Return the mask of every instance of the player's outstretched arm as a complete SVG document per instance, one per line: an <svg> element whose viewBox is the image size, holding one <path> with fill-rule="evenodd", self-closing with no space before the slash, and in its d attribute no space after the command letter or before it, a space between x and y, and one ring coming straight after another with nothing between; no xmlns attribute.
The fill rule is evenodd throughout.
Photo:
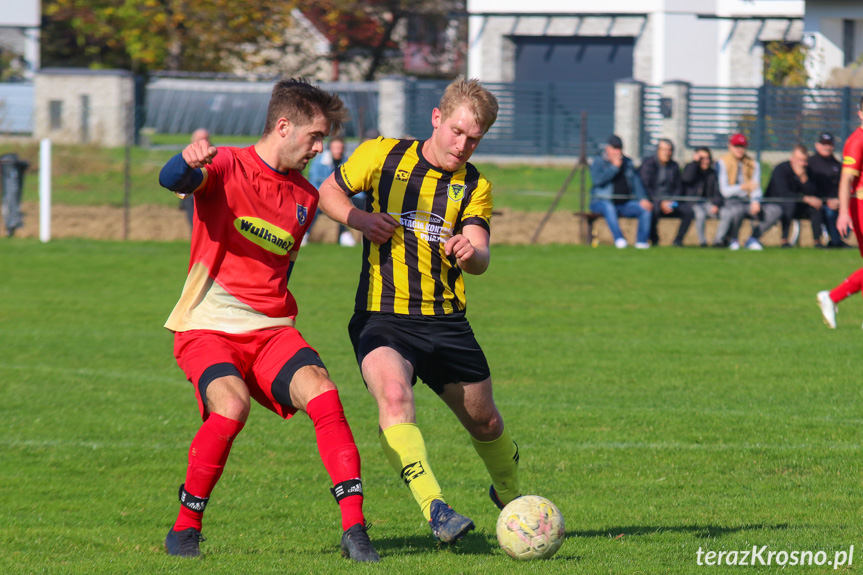
<svg viewBox="0 0 863 575"><path fill-rule="evenodd" d="M461 234L453 235L444 245L446 255L455 255L458 265L464 272L476 275L484 273L488 268L490 261L489 234L483 227L476 225L465 225Z"/></svg>
<svg viewBox="0 0 863 575"><path fill-rule="evenodd" d="M202 168L206 165L210 164L218 152L216 148L211 146L207 140L200 140L190 144L179 154L170 159L161 170L159 178L160 185L178 194L190 194L200 187L205 178L205 174Z"/></svg>
<svg viewBox="0 0 863 575"><path fill-rule="evenodd" d="M392 236L398 225L393 217L385 213L368 213L355 207L342 189L335 181L335 174L328 177L320 187L320 208L327 216L340 223L358 230L371 241L377 244L382 244L389 240Z"/></svg>

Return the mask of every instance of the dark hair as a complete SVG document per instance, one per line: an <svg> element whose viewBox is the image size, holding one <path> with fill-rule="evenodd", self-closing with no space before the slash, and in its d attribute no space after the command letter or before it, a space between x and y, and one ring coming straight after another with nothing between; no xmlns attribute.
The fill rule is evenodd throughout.
<svg viewBox="0 0 863 575"><path fill-rule="evenodd" d="M662 138L658 140L657 145L657 150L660 143L661 144L665 144L669 146L673 154L674 149L674 145L672 141L670 139L666 138Z"/></svg>
<svg viewBox="0 0 863 575"><path fill-rule="evenodd" d="M279 81L274 85L268 107L263 136L271 133L276 127L278 120L283 117L297 125L308 125L318 113L323 115L329 123L331 133L337 133L341 131L343 125L349 118L349 111L336 93L329 93L311 84L304 78L292 79Z"/></svg>
<svg viewBox="0 0 863 575"><path fill-rule="evenodd" d="M708 147L704 146L700 146L695 149L695 152L705 152L708 156L708 157L712 159L712 155L711 151Z"/></svg>

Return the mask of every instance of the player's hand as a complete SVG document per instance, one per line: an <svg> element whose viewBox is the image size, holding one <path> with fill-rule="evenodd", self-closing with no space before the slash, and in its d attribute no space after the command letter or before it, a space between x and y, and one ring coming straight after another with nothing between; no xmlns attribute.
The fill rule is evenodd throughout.
<svg viewBox="0 0 863 575"><path fill-rule="evenodd" d="M754 216L759 214L761 211L761 205L759 201L751 201L750 204L750 214Z"/></svg>
<svg viewBox="0 0 863 575"><path fill-rule="evenodd" d="M211 163L218 152L217 148L210 145L208 139L202 139L190 144L183 150L182 157L189 167L194 169L201 168Z"/></svg>
<svg viewBox="0 0 863 575"><path fill-rule="evenodd" d="M836 226L838 231L842 237L847 237L850 232L854 230L852 220L849 214L840 212L839 217L838 215Z"/></svg>
<svg viewBox="0 0 863 575"><path fill-rule="evenodd" d="M444 245L445 252L447 256L453 255L455 256L460 267L462 267L463 263L471 259L475 253L475 249L474 247L468 238L461 234L456 234L449 238Z"/></svg>
<svg viewBox="0 0 863 575"><path fill-rule="evenodd" d="M392 216L386 213L369 213L359 210L354 210L351 212L357 214L356 226L353 226L353 221L348 222L352 227L356 227L367 238L372 242L378 245L385 243L392 237L399 224Z"/></svg>

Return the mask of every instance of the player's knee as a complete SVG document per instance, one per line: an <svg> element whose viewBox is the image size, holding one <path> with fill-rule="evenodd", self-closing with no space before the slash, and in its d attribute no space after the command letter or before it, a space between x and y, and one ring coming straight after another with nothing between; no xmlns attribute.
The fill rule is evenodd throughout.
<svg viewBox="0 0 863 575"><path fill-rule="evenodd" d="M233 420L243 422L247 420L250 409L250 399L236 394L221 394L209 401L209 411Z"/></svg>
<svg viewBox="0 0 863 575"><path fill-rule="evenodd" d="M397 382L390 382L381 386L380 392L376 394L381 411L391 414L400 413L407 407L412 405L413 399L412 389L406 387Z"/></svg>

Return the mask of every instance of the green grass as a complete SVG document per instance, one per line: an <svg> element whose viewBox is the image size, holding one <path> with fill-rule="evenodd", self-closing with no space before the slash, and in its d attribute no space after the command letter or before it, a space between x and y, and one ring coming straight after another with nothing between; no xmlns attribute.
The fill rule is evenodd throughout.
<svg viewBox="0 0 863 575"><path fill-rule="evenodd" d="M124 202L125 180L125 150L121 148L101 148L93 146L64 146L54 145L53 150L52 179L52 199L55 203L71 205L103 205L122 206ZM527 212L546 212L572 170L572 166L550 166L479 164L477 166L493 184L495 208ZM133 147L131 151L130 174L130 201L133 206L154 204L176 207L176 198L158 185L158 174L163 164L188 142L188 135L157 135L152 143L161 147L151 148ZM23 201L38 201L38 144L0 145L0 154L15 153L31 164L24 183ZM589 201L591 181L589 169L585 169L583 183L580 171L576 173L563 195L557 209L561 211L581 211L582 188L585 196L585 210ZM219 145L249 145L253 143L248 137L226 137L214 136L213 140ZM762 172L765 190L771 168L764 164Z"/></svg>
<svg viewBox="0 0 863 575"><path fill-rule="evenodd" d="M384 559L380 566L350 566L338 555L339 521L306 416L286 422L255 406L207 511L203 562L179 562L162 554L162 540L177 511L176 491L184 473L187 447L199 423L193 393L173 360L170 334L160 327L179 294L187 264L186 244L13 240L0 249L0 573L342 573L346 571L392 573L697 573L696 551L742 550L766 544L770 550L835 552L859 543L861 472L859 354L863 313L857 296L842 305L837 331L823 327L813 296L860 265L855 252L769 249L762 253L662 248L645 252L574 246L495 246L492 266L485 276L468 278L469 316L493 368L496 400L520 448L523 490L550 497L566 517L567 541L549 562L518 564L498 551L494 537L495 512L485 494L489 480L457 421L425 386L417 386L418 416L435 470L450 503L476 521L478 530L455 549L438 549L413 500L384 459L377 440L375 409L358 376L346 334L359 262L356 251L316 243L304 249L291 283L300 305L299 328L322 355L341 393L363 460L370 533ZM807 574L832 570L807 566Z"/></svg>

